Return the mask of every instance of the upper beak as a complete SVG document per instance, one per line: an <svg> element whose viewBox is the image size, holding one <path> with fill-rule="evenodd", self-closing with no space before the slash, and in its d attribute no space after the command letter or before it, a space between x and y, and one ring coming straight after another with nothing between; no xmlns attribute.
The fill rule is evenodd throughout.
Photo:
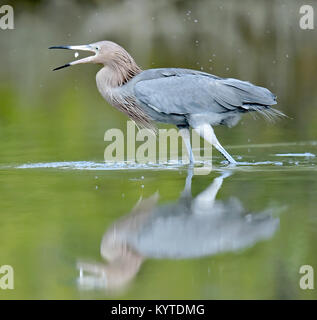
<svg viewBox="0 0 317 320"><path fill-rule="evenodd" d="M77 46L53 46L48 48L51 49L65 49L72 50L89 51L95 53L96 53L96 50L90 45L79 45ZM72 66L70 65L80 64L93 62L93 60L94 56L91 56L78 60L73 61L57 68L53 69L53 71L61 69L67 67Z"/></svg>

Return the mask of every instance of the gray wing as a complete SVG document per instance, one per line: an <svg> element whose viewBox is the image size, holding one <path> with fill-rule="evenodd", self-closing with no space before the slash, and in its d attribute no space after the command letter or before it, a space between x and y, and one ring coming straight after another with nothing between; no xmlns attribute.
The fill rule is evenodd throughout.
<svg viewBox="0 0 317 320"><path fill-rule="evenodd" d="M167 114L189 114L210 112L221 113L231 111L238 109L242 111L252 110L252 105L267 107L276 104L275 97L268 89L256 86L248 82L232 79L224 79L205 73L192 70L180 69L177 72L173 71L178 69L159 69L161 72L155 71L155 78L151 77L147 78L145 74L145 80L140 79L134 86L134 91L136 98L149 107L159 112Z"/></svg>

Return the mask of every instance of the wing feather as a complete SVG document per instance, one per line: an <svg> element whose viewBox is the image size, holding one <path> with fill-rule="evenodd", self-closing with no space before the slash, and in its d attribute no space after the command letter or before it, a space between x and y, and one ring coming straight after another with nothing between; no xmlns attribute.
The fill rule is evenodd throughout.
<svg viewBox="0 0 317 320"><path fill-rule="evenodd" d="M210 112L221 113L243 108L248 111L253 104L257 106L270 106L276 103L274 95L266 88L256 86L248 82L242 81L235 79L224 79L204 73L189 70L174 72L178 69L160 69L162 72L157 72L155 78L146 79L141 79L134 85L134 92L137 99L144 104L156 111L167 114L190 114Z"/></svg>

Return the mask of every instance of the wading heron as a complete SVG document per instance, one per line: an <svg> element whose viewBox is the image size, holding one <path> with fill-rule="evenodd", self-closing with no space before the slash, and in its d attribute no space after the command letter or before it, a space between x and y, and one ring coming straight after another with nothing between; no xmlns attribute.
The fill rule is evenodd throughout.
<svg viewBox="0 0 317 320"><path fill-rule="evenodd" d="M77 64L92 63L104 65L96 75L97 87L102 96L112 105L127 115L139 125L151 129L155 129L154 122L173 124L177 126L183 139L189 155L190 164L194 162L193 152L191 148L189 127L191 127L218 150L230 163L235 164L236 162L219 142L212 127L220 124L231 127L237 124L242 114L251 111L259 113L270 119L284 115L283 113L270 107L276 103L276 98L268 89L254 85L248 82L229 78L223 78L200 71L178 68L165 68L141 70L129 53L116 43L109 41L100 41L89 45L69 46L54 46L49 49L64 49L88 51L94 53L94 55L79 59L54 69L57 70Z"/></svg>

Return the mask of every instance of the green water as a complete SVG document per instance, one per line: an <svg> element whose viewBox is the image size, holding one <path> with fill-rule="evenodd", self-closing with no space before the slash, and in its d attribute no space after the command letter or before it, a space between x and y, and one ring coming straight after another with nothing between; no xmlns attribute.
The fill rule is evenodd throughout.
<svg viewBox="0 0 317 320"><path fill-rule="evenodd" d="M0 170L0 183L1 223L0 228L1 250L0 262L14 266L15 290L0 290L1 299L23 298L38 299L74 299L109 298L138 299L161 298L212 299L317 298L314 290L303 290L299 288L299 267L305 264L317 266L317 257L315 248L317 224L317 185L316 158L309 156L276 156L277 153L317 153L316 143L310 143L229 148L232 154L252 163L265 159L270 160L272 164L247 165L230 168L220 164L221 158L215 155L214 169L209 175L201 176L194 175L191 184L193 200L226 172L232 174L223 179L216 196L215 203L223 203L225 210L218 212L212 203L207 203L204 210L193 210L175 222L174 218L185 213L185 209L177 204L185 185L187 170L184 166L156 170L148 169L102 170L102 161L99 170L94 169L94 163L68 163L67 167L45 168L49 163L40 168L30 166L23 169L12 166L2 166ZM106 231L112 230L113 223L117 223L116 231L124 240L124 252L116 245L108 253L109 261L101 258L100 251L101 240ZM84 270L81 279L77 264L85 262L90 266L101 266L108 278ZM169 248L164 229L175 228L176 248ZM196 224L191 220L194 215L201 215L205 221L193 227L187 224ZM223 249L223 244L229 237L233 241L232 248ZM159 197L149 205L143 205L154 193ZM219 222L207 219L217 214L224 215ZM255 223L245 229L236 222L250 223L254 219ZM199 233L204 225L210 224L210 231ZM132 214L151 216L144 219L135 218ZM147 228L155 235L155 240L147 236ZM186 238L192 239L187 249L183 244ZM214 244L216 252L208 252L208 247ZM174 205L174 210L167 210L166 205ZM141 198L141 205L131 212ZM111 255L120 257L115 263ZM136 267L131 254L138 261ZM230 225L229 229L225 229L224 224ZM187 234L182 234L182 227Z"/></svg>

